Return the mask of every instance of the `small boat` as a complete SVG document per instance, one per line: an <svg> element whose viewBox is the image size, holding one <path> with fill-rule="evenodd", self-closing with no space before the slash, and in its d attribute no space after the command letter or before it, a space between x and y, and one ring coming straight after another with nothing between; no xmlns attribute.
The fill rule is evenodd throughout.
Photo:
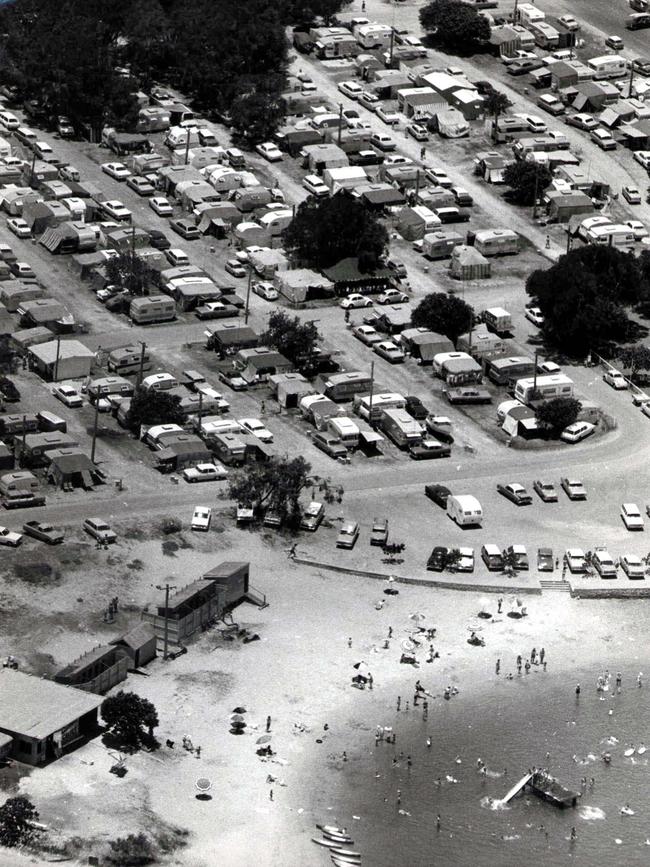
<svg viewBox="0 0 650 867"><path fill-rule="evenodd" d="M624 751L624 755L625 757L629 757L633 755L635 751L635 747L630 747L632 748L629 748Z"/></svg>
<svg viewBox="0 0 650 867"><path fill-rule="evenodd" d="M361 853L357 851L346 849L340 848L336 848L331 850L333 854L336 854L338 858L338 856L346 856L352 858L361 858Z"/></svg>
<svg viewBox="0 0 650 867"><path fill-rule="evenodd" d="M347 836L347 832L345 828L339 828L336 826L317 824L316 827L321 831L325 833L329 833L334 834L341 836ZM385 731L389 731L386 728Z"/></svg>
<svg viewBox="0 0 650 867"><path fill-rule="evenodd" d="M326 831L322 831L323 835L327 838L332 840L342 845L348 845L353 842L352 838L346 834L337 834Z"/></svg>
<svg viewBox="0 0 650 867"><path fill-rule="evenodd" d="M329 849L335 848L337 844L333 845L331 841L325 840L326 839L311 838L313 843L325 847Z"/></svg>
<svg viewBox="0 0 650 867"><path fill-rule="evenodd" d="M642 745L637 749L637 753L638 755L642 755L646 752L647 748L644 746L646 745Z"/></svg>
<svg viewBox="0 0 650 867"><path fill-rule="evenodd" d="M626 805L625 807L621 808L620 813L623 815L631 816L635 815L635 811L630 808L630 807Z"/></svg>
<svg viewBox="0 0 650 867"><path fill-rule="evenodd" d="M337 863L341 863L349 865L361 865L361 857L357 856L353 858L344 856L339 854L331 853L331 858L333 862Z"/></svg>

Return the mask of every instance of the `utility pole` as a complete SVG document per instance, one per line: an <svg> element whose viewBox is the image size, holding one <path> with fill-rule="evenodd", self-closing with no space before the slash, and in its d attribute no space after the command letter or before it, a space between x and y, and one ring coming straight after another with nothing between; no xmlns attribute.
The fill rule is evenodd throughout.
<svg viewBox="0 0 650 867"><path fill-rule="evenodd" d="M251 288L252 272L252 266L249 261L248 266L248 276L246 297L245 306L245 316L244 320L246 325L248 323L249 311L249 304Z"/></svg>
<svg viewBox="0 0 650 867"><path fill-rule="evenodd" d="M54 368L54 374L53 379L55 382L58 381L58 370L60 354L60 346L61 340L60 336L57 336L56 341L57 342L55 363Z"/></svg>
<svg viewBox="0 0 650 867"><path fill-rule="evenodd" d="M630 75L628 89L628 98L632 98L633 94L632 90L634 79L634 67L632 63L630 65Z"/></svg>
<svg viewBox="0 0 650 867"><path fill-rule="evenodd" d="M535 174L534 197L533 210L532 215L532 219L535 220L537 216L538 189L539 171L539 165L537 162L535 165Z"/></svg>
<svg viewBox="0 0 650 867"><path fill-rule="evenodd" d="M141 350L137 382L137 386L141 385L143 377L145 354L147 344L143 341L139 341L141 345Z"/></svg>
<svg viewBox="0 0 650 867"><path fill-rule="evenodd" d="M567 226L567 237L566 252L567 254L571 251L572 247L572 238L569 226Z"/></svg>
<svg viewBox="0 0 650 867"><path fill-rule="evenodd" d="M99 402L99 393L95 397L95 406L94 419L92 440L91 453L91 462L95 464L95 456L96 442L98 426Z"/></svg>
<svg viewBox="0 0 650 867"><path fill-rule="evenodd" d="M537 370L538 354L538 350L535 350L534 357L534 361L533 384L533 399L537 399L535 397L537 390Z"/></svg>
<svg viewBox="0 0 650 867"><path fill-rule="evenodd" d="M165 604L164 637L163 660L167 660L168 656L168 644L169 622L168 607L170 591L172 589L176 589L176 585L171 585L168 583L163 587L156 584L156 589L165 590Z"/></svg>
<svg viewBox="0 0 650 867"><path fill-rule="evenodd" d="M418 200L420 185L420 170L418 169L416 173L416 182L415 195L416 205Z"/></svg>
<svg viewBox="0 0 650 867"><path fill-rule="evenodd" d="M369 423L372 428L373 426L372 411L373 407L374 385L374 362L372 360L370 370L370 391L369 396L368 417Z"/></svg>
<svg viewBox="0 0 650 867"><path fill-rule="evenodd" d="M517 24L519 15L518 10L518 0L515 0L514 4L513 17L513 24Z"/></svg>
<svg viewBox="0 0 650 867"><path fill-rule="evenodd" d="M474 319L473 313L470 313L469 331L468 350L468 354L471 354L473 333Z"/></svg>
<svg viewBox="0 0 650 867"><path fill-rule="evenodd" d="M391 28L390 38L389 59L389 68L392 68L394 53L394 44L395 34L394 25ZM394 7L393 9L393 17L394 15Z"/></svg>
<svg viewBox="0 0 650 867"><path fill-rule="evenodd" d="M186 144L185 151L184 164L187 165L189 160L189 153L190 143L191 129L189 126L187 129Z"/></svg>
<svg viewBox="0 0 650 867"><path fill-rule="evenodd" d="M26 415L23 415L22 420L22 439L21 446L20 465L23 466L24 462L24 457L26 446Z"/></svg>
<svg viewBox="0 0 650 867"><path fill-rule="evenodd" d="M198 424L197 433L200 433L201 427L202 414L203 402L203 393L200 389L198 392L199 405L198 410Z"/></svg>
<svg viewBox="0 0 650 867"><path fill-rule="evenodd" d="M339 147L341 144L342 129L343 117L343 104L339 102L339 115L338 126L337 143Z"/></svg>

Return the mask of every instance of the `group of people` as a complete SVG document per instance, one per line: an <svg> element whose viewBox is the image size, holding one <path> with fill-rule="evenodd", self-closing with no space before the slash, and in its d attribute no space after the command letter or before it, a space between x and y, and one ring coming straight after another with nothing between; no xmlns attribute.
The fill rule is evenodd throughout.
<svg viewBox="0 0 650 867"><path fill-rule="evenodd" d="M544 672L547 670L546 650L542 647L539 652L533 647L529 658L524 660L520 654L517 655L516 662L517 674L521 676L522 666L526 674L529 674L533 665L542 666ZM495 665L495 674L499 675L501 671L501 659L498 658ZM513 674L509 673L505 678L510 680L513 679Z"/></svg>

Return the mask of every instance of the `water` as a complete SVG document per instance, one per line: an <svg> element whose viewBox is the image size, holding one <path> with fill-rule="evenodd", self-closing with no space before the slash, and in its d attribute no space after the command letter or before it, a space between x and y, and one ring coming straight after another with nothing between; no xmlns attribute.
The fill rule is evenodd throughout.
<svg viewBox="0 0 650 867"><path fill-rule="evenodd" d="M517 867L536 859L545 865L633 865L650 864L650 708L646 699L648 687L638 689L630 672L619 695L595 693L595 672L582 672L578 678L584 687L578 701L574 693L575 679L569 682L557 675L537 673L510 681L502 680L476 698L461 694L449 700L429 700L429 720L423 721L421 708L383 716L382 724L393 725L398 737L396 747L381 743L374 749L374 732L367 732L367 748L351 756L336 790L336 816L347 825L368 866L391 867L398 865L492 865ZM489 798L500 799L532 765L545 767L568 787L580 792L580 777L595 778L595 786L583 794L576 809L560 810L528 794L518 796L505 808L490 807ZM647 739L649 751L626 759L622 753L633 744L638 746ZM392 757L402 751L413 758L413 767L408 771L406 758L393 768ZM489 772L484 776L477 772L476 757L481 757ZM620 808L629 802L635 816L621 816ZM332 793L323 793L321 804L332 803ZM602 752L611 752L611 765L602 762ZM579 839L570 841L571 827L575 825ZM401 806L396 803L396 791L401 788ZM436 815L441 815L441 830L436 829ZM433 740L431 748L426 747L427 735Z"/></svg>

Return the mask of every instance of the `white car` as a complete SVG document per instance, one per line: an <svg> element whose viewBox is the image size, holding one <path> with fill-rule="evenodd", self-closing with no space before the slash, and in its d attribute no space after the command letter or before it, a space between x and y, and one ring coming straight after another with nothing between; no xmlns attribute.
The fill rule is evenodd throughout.
<svg viewBox="0 0 650 867"><path fill-rule="evenodd" d="M544 318L540 308L536 307L525 308L525 318L538 327L541 327L544 321Z"/></svg>
<svg viewBox="0 0 650 867"><path fill-rule="evenodd" d="M256 151L267 160L271 162L284 160L282 153L279 149L273 142L264 142L256 146Z"/></svg>
<svg viewBox="0 0 650 867"><path fill-rule="evenodd" d="M448 176L446 172L440 169L434 168L427 168L425 171L425 177L433 183L444 188L449 188L454 184Z"/></svg>
<svg viewBox="0 0 650 867"><path fill-rule="evenodd" d="M278 299L279 293L272 283L268 282L257 282L253 284L252 289L253 293L263 298L268 301L274 301Z"/></svg>
<svg viewBox="0 0 650 867"><path fill-rule="evenodd" d="M192 530L203 531L208 531L210 526L212 511L210 507L197 506L194 510L190 526Z"/></svg>
<svg viewBox="0 0 650 867"><path fill-rule="evenodd" d="M650 151L645 151L641 150L633 152L633 157L642 167L646 169L650 169Z"/></svg>
<svg viewBox="0 0 650 867"><path fill-rule="evenodd" d="M338 90L349 98L356 101L363 92L363 88L359 83L352 80L346 80L338 84Z"/></svg>
<svg viewBox="0 0 650 867"><path fill-rule="evenodd" d="M623 503L621 509L621 517L625 525L627 530L644 530L644 521L640 509L635 503Z"/></svg>
<svg viewBox="0 0 650 867"><path fill-rule="evenodd" d="M527 125L530 131L539 134L544 134L547 130L547 124L543 119L538 116L526 113L519 113L512 115L524 121Z"/></svg>
<svg viewBox="0 0 650 867"><path fill-rule="evenodd" d="M237 278L241 278L246 277L247 273L247 269L236 259L229 259L224 266L224 270L232 276Z"/></svg>
<svg viewBox="0 0 650 867"><path fill-rule="evenodd" d="M390 340L383 340L375 344L374 344L372 348L375 353L384 359L391 363L402 363L405 359L405 354L403 350Z"/></svg>
<svg viewBox="0 0 650 867"><path fill-rule="evenodd" d="M259 419L253 418L244 418L238 420L238 423L247 431L253 434L264 443L273 443L273 433L267 429Z"/></svg>
<svg viewBox="0 0 650 867"><path fill-rule="evenodd" d="M4 526L0 526L0 545L16 547L22 542L23 535L21 534L10 530Z"/></svg>
<svg viewBox="0 0 650 867"><path fill-rule="evenodd" d="M61 385L53 387L52 393L55 397L67 406L72 408L83 406L83 399L77 390L70 386Z"/></svg>
<svg viewBox="0 0 650 867"><path fill-rule="evenodd" d="M640 241L649 236L649 233L644 224L638 220L631 219L624 221L624 225L627 225L633 232L635 241ZM8 221L8 223L12 221Z"/></svg>
<svg viewBox="0 0 650 867"><path fill-rule="evenodd" d="M574 444L579 442L594 433L595 429L595 425L588 422L575 422L564 429L561 435L561 439L568 443Z"/></svg>
<svg viewBox="0 0 650 867"><path fill-rule="evenodd" d="M358 103L373 112L380 106L380 101L377 95L367 91L363 91L358 97Z"/></svg>
<svg viewBox="0 0 650 867"><path fill-rule="evenodd" d="M302 182L302 186L311 194L317 197L324 197L329 196L330 190L317 175L307 175Z"/></svg>
<svg viewBox="0 0 650 867"><path fill-rule="evenodd" d="M384 339L374 327L367 325L359 325L352 329L353 335L363 343L369 346L373 346L375 344L380 342Z"/></svg>
<svg viewBox="0 0 650 867"><path fill-rule="evenodd" d="M392 126L400 123L401 117L399 113L393 109L387 108L380 105L375 110L376 115L386 124Z"/></svg>
<svg viewBox="0 0 650 867"><path fill-rule="evenodd" d="M124 164L117 162L110 162L101 165L101 171L118 181L124 181L133 174Z"/></svg>
<svg viewBox="0 0 650 867"><path fill-rule="evenodd" d="M620 564L623 571L629 579L642 579L645 577L646 569L644 563L637 555L627 554L620 558Z"/></svg>
<svg viewBox="0 0 650 867"><path fill-rule="evenodd" d="M156 189L149 179L143 176L131 176L133 177L127 178L126 185L140 196L143 197L147 197L153 195Z"/></svg>
<svg viewBox="0 0 650 867"><path fill-rule="evenodd" d="M586 558L583 550L575 548L576 549L567 549L565 553L565 562L568 568L571 573L581 573L586 571Z"/></svg>
<svg viewBox="0 0 650 867"><path fill-rule="evenodd" d="M369 139L369 144L382 151L390 151L395 150L397 146L395 140L389 135L382 133L373 133Z"/></svg>
<svg viewBox="0 0 650 867"><path fill-rule="evenodd" d="M173 216L173 210L172 206L165 196L153 196L148 203L150 208L157 214L162 217Z"/></svg>
<svg viewBox="0 0 650 867"><path fill-rule="evenodd" d="M16 116L12 113L3 109L4 110L0 110L0 126L7 130L11 131L16 129L20 126L20 122Z"/></svg>
<svg viewBox="0 0 650 867"><path fill-rule="evenodd" d="M118 221L131 221L132 217L132 213L120 200L109 200L101 203L101 209L109 216Z"/></svg>
<svg viewBox="0 0 650 867"><path fill-rule="evenodd" d="M573 15L567 14L562 16L558 19L561 24L569 31L576 31L580 29L580 25L576 18Z"/></svg>
<svg viewBox="0 0 650 867"><path fill-rule="evenodd" d="M390 154L384 158L384 166L388 167L397 166L405 166L412 165L415 163L412 159L401 154Z"/></svg>
<svg viewBox="0 0 650 867"><path fill-rule="evenodd" d="M14 218L7 219L7 226L13 234L20 238L30 238L32 233L30 228L24 219L18 217Z"/></svg>
<svg viewBox="0 0 650 867"><path fill-rule="evenodd" d="M372 300L366 296L356 293L352 293L340 301L340 307L344 309L371 307L373 306Z"/></svg>
<svg viewBox="0 0 650 867"><path fill-rule="evenodd" d="M613 369L609 369L604 373L603 378L604 382L606 383L616 390L625 390L629 388L629 384L625 377L618 371Z"/></svg>
<svg viewBox="0 0 650 867"><path fill-rule="evenodd" d="M215 463L202 463L193 467L187 468L183 470L183 478L189 483L196 483L210 481L221 480L227 478L227 470L221 464Z"/></svg>
<svg viewBox="0 0 650 867"><path fill-rule="evenodd" d="M536 60L538 59L538 55L531 51L520 49L516 49L512 55L505 56L501 58L503 63L508 66L518 61L527 59Z"/></svg>
<svg viewBox="0 0 650 867"><path fill-rule="evenodd" d="M474 549L470 547L459 547L458 552L460 556L459 560L456 566L456 570L462 572L473 572L475 563L474 558Z"/></svg>
<svg viewBox="0 0 650 867"><path fill-rule="evenodd" d="M538 372L548 375L553 375L561 373L561 368L557 363L550 361L545 360L537 364Z"/></svg>

